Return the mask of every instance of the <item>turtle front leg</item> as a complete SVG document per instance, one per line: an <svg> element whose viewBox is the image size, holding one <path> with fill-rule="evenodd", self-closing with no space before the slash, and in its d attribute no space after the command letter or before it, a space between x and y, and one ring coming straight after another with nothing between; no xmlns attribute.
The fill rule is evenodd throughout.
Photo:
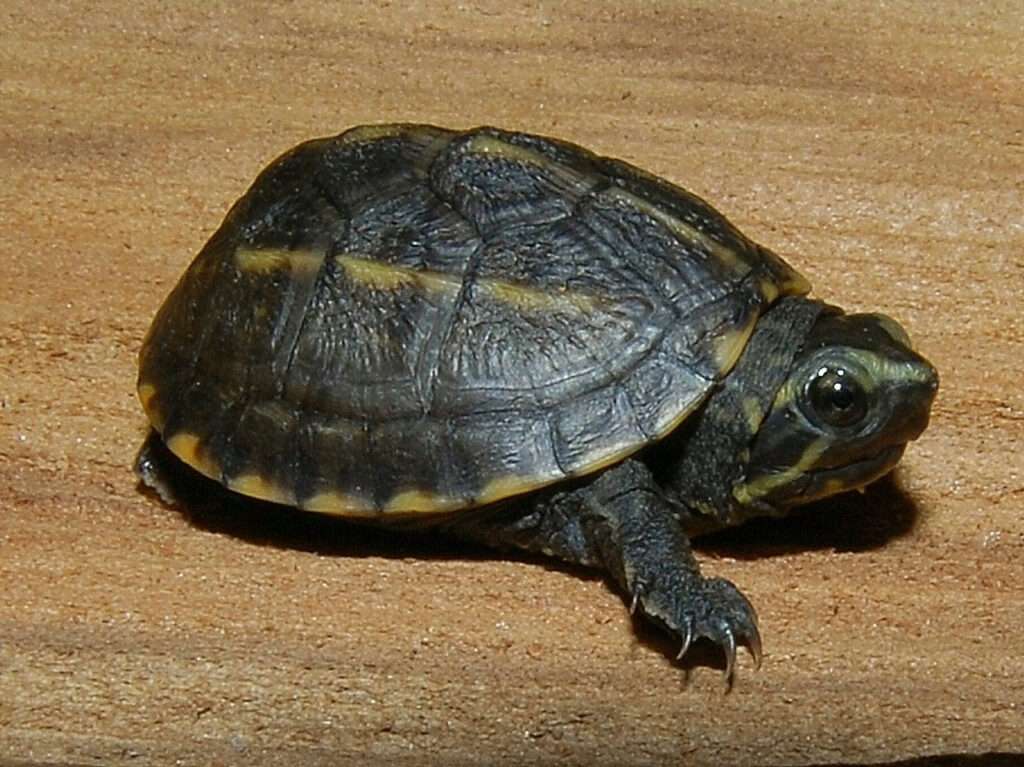
<svg viewBox="0 0 1024 767"><path fill-rule="evenodd" d="M627 596L632 611L638 610L679 638L681 645L677 658L681 658L697 638L706 638L721 646L725 654L727 684L732 685L737 644L746 644L758 666L762 655L756 615L750 603L730 581L702 576L689 544L667 500L644 464L630 459L574 489L548 492L528 501L533 507L509 507L493 514L472 516L452 524L453 533L492 545L510 545L555 556L567 561L606 570Z"/></svg>

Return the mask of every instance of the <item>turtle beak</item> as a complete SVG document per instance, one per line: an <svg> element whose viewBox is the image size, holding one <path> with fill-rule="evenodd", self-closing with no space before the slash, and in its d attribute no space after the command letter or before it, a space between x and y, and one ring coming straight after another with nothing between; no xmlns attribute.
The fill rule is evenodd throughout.
<svg viewBox="0 0 1024 767"><path fill-rule="evenodd" d="M890 422L891 443L904 443L917 439L926 428L929 422L931 408L938 390L939 380L937 371L930 363L918 356L911 373L907 375L905 381L897 387L897 398L906 405L899 409Z"/></svg>

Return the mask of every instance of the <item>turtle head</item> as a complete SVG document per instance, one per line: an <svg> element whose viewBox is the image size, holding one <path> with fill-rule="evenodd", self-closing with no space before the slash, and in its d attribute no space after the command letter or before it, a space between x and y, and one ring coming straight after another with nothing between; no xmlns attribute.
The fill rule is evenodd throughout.
<svg viewBox="0 0 1024 767"><path fill-rule="evenodd" d="M864 486L890 471L898 462L908 442L918 437L927 425L938 384L937 370L912 350L908 335L895 320L880 314L842 314L826 311L818 317L752 442L744 479L734 487L734 496L744 506L784 508Z"/></svg>

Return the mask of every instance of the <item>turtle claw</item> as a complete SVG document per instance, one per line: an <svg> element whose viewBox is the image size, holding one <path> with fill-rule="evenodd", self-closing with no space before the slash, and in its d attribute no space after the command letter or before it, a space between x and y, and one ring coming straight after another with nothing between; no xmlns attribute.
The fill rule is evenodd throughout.
<svg viewBox="0 0 1024 767"><path fill-rule="evenodd" d="M680 649L676 656L677 661L683 658L690 648L693 638L693 629L692 624L687 623L683 636L681 648Z"/></svg>
<svg viewBox="0 0 1024 767"><path fill-rule="evenodd" d="M745 643L750 654L754 662L756 670L760 670L762 663L763 655L763 651L761 639L757 626L755 622L750 633L745 638Z"/></svg>
<svg viewBox="0 0 1024 767"><path fill-rule="evenodd" d="M725 665L724 675L728 690L732 687L735 677L738 645L743 644L749 651L756 667L760 667L762 656L762 646L755 613L749 602L731 582L719 578L704 579L697 576L700 580L695 584L665 584L676 587L667 589L657 582L642 590L634 590L634 594L639 594L639 607L648 615L656 619L680 639L680 647L675 660L683 660L698 638L709 640L720 647L724 655Z"/></svg>
<svg viewBox="0 0 1024 767"><path fill-rule="evenodd" d="M635 615L640 602L641 595L643 591L643 585L638 583L634 590L629 610L630 616Z"/></svg>
<svg viewBox="0 0 1024 767"><path fill-rule="evenodd" d="M727 690L731 690L734 681L735 673L736 651L736 640L731 630L725 628L722 647L725 657L726 664L724 674Z"/></svg>

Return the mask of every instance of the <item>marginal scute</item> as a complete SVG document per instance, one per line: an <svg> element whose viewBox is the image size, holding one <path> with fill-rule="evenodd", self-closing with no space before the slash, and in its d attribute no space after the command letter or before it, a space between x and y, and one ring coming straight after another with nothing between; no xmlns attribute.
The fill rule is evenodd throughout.
<svg viewBox="0 0 1024 767"><path fill-rule="evenodd" d="M827 480L823 486L821 493L824 496L831 496L836 495L848 489L847 482L842 478L838 477L834 477Z"/></svg>
<svg viewBox="0 0 1024 767"><path fill-rule="evenodd" d="M234 491L255 498L286 505L295 505L296 499L294 495L267 479L256 474L248 474L226 479L227 486Z"/></svg>
<svg viewBox="0 0 1024 767"><path fill-rule="evenodd" d="M616 188L609 191L609 196L618 199L662 224L683 242L693 247L699 248L707 252L728 270L741 278L752 270L752 265L746 260L742 259L736 251L647 200L623 189Z"/></svg>
<svg viewBox="0 0 1024 767"><path fill-rule="evenodd" d="M778 295L791 296L804 295L810 292L811 284L803 275L769 249L757 245L756 250L760 260L761 271L771 276L761 282L761 290L767 301L772 302L774 298L768 298L773 289L766 286L771 284Z"/></svg>
<svg viewBox="0 0 1024 767"><path fill-rule="evenodd" d="M151 425L158 431L162 431L164 424L164 418L157 405L156 401L157 389L153 384L147 383L139 383L137 390L138 397L145 413Z"/></svg>
<svg viewBox="0 0 1024 767"><path fill-rule="evenodd" d="M673 413L664 419L661 423L656 426L655 439L660 439L668 435L681 425L697 408L702 403L698 400L693 402L690 406Z"/></svg>
<svg viewBox="0 0 1024 767"><path fill-rule="evenodd" d="M714 340L714 356L718 371L723 374L732 369L750 339L759 318L759 314L751 311L743 324L723 331Z"/></svg>
<svg viewBox="0 0 1024 767"><path fill-rule="evenodd" d="M318 493L299 502L300 508L313 512L343 516L376 516L380 513L370 502L353 495L332 491Z"/></svg>
<svg viewBox="0 0 1024 767"><path fill-rule="evenodd" d="M508 160L540 166L549 165L550 161L542 154L534 150L505 141L495 136L486 134L478 134L465 143L465 151L470 153L481 154Z"/></svg>
<svg viewBox="0 0 1024 767"><path fill-rule="evenodd" d="M785 264L787 271L786 277L779 281L779 288L782 294L789 296L802 295L808 294L812 288L811 284L808 279L791 267Z"/></svg>
<svg viewBox="0 0 1024 767"><path fill-rule="evenodd" d="M466 506L465 501L440 495L430 490L416 489L408 489L398 493L385 504L384 511L388 513L430 513L451 511Z"/></svg>
<svg viewBox="0 0 1024 767"><path fill-rule="evenodd" d="M185 463L206 476L220 481L220 467L208 456L199 436L188 432L180 432L165 438L165 443L170 451Z"/></svg>
<svg viewBox="0 0 1024 767"><path fill-rule="evenodd" d="M475 500L478 505L485 505L530 491L536 487L536 481L533 477L527 478L514 475L509 475L496 478L487 483Z"/></svg>
<svg viewBox="0 0 1024 767"><path fill-rule="evenodd" d="M577 469L573 473L574 477L592 474L599 472L622 461L642 448L643 443L629 445L615 450L603 452L593 456L587 456L582 459Z"/></svg>
<svg viewBox="0 0 1024 767"><path fill-rule="evenodd" d="M762 297L767 304L773 303L779 296L780 292L780 288L777 282L767 277L763 277L758 283L759 291Z"/></svg>
<svg viewBox="0 0 1024 767"><path fill-rule="evenodd" d="M147 383L141 383L138 387L138 396L144 409L148 412L152 404L152 401L156 394L156 388L154 385Z"/></svg>

